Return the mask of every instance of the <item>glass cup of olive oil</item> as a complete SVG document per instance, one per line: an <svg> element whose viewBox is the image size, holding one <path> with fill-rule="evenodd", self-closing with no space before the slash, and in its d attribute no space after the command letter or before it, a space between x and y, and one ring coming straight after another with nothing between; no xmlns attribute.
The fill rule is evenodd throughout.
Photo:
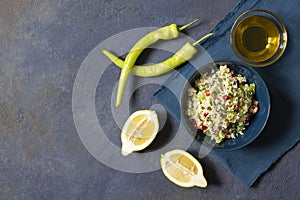
<svg viewBox="0 0 300 200"><path fill-rule="evenodd" d="M270 65L279 59L282 55L286 47L287 43L287 32L285 27L281 20L277 16L271 12L266 10L260 9L253 9L245 12L238 17L231 28L230 39L231 46L233 50L239 59L243 62L251 66L260 67L266 66Z"/></svg>

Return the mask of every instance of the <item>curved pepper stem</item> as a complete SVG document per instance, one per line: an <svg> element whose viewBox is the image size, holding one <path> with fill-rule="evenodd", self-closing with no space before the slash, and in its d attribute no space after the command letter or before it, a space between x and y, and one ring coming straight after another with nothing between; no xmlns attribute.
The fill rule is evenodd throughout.
<svg viewBox="0 0 300 200"><path fill-rule="evenodd" d="M195 42L194 41L193 46L195 46L206 39L214 34L215 33L210 33L206 35Z"/></svg>
<svg viewBox="0 0 300 200"><path fill-rule="evenodd" d="M181 31L185 29L190 26L199 21L198 17L197 19L194 20L187 24L183 26L178 28L179 31Z"/></svg>

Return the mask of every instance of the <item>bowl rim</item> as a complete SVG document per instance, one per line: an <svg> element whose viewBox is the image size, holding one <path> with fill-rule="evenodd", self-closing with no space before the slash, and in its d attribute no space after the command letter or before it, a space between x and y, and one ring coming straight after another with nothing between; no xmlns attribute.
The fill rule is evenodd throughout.
<svg viewBox="0 0 300 200"><path fill-rule="evenodd" d="M199 69L194 72L191 76L191 77L187 79L186 83L184 85L182 92L180 96L180 102L181 120L183 125L188 133L196 140L202 145L207 148L219 151L229 151L239 149L246 146L254 141L263 131L268 121L270 113L271 107L271 103L269 91L267 86L263 79L256 70L248 66L240 64L240 63L232 61L217 61L205 65L200 68L207 67L213 65L218 66L226 64L230 69L230 66L241 67L247 70L252 72L254 75L258 77L260 82L262 86L266 92L266 95L267 99L265 99L267 103L265 120L255 135L251 137L248 141L240 145L234 145L230 147L226 147L226 148L221 147L216 143L212 147L212 145L200 140L196 138L197 133L195 134L191 133L190 126L186 125L188 120L190 122L185 112L184 105L183 103L186 102L186 95L185 95L188 88L191 84L191 79L195 77L196 76L200 76L200 74ZM210 136L206 136L202 133L202 134L205 138ZM234 139L228 139L228 141L233 140L237 139L236 138ZM248 128L248 126L244 132L245 134ZM238 134L237 138L243 136L239 135Z"/></svg>
<svg viewBox="0 0 300 200"><path fill-rule="evenodd" d="M254 9L248 10L239 15L232 25L230 32L230 44L232 49L237 57L244 63L251 66L256 67L265 67L270 65L274 63L281 58L287 46L288 38L287 30L283 22L277 15L270 11L265 9L256 8ZM265 14L274 19L278 23L275 23L276 27L278 28L280 33L280 38L281 36L279 47L274 55L270 58L264 61L260 62L254 62L247 59L239 53L235 46L235 42L233 38L234 38L235 30L239 24L246 16L253 13L258 13L255 15L259 15L260 13Z"/></svg>

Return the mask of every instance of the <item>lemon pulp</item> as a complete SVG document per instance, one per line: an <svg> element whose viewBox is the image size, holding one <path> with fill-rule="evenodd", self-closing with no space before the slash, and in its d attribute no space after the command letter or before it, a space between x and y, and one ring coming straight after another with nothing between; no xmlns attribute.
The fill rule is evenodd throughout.
<svg viewBox="0 0 300 200"><path fill-rule="evenodd" d="M161 160L161 164L162 170L164 174L169 180L178 185L184 187L189 187L196 186L201 187L203 188L207 186L207 182L203 174L202 166L200 164L192 155L185 151L181 150L172 150L162 155Z"/></svg>
<svg viewBox="0 0 300 200"><path fill-rule="evenodd" d="M140 110L135 112L129 117L124 126L121 133L122 151L122 155L126 156L134 151L138 151L143 149L147 147L153 141L157 134L159 126L157 115L155 111L151 110Z"/></svg>

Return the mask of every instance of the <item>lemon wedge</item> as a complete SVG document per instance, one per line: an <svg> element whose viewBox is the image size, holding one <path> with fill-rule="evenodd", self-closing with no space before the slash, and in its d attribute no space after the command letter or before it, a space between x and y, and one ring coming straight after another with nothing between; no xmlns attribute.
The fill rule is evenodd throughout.
<svg viewBox="0 0 300 200"><path fill-rule="evenodd" d="M138 151L143 149L150 145L150 144L154 139L156 136L158 132L159 126L158 118L156 112L152 110L140 110L131 114L129 118L127 120L124 125L121 133L121 137L122 147L121 152L123 156L127 156L128 155L134 151Z"/></svg>
<svg viewBox="0 0 300 200"><path fill-rule="evenodd" d="M207 187L207 182L203 174L203 170L201 165L192 155L187 152L183 150L173 150L166 153L161 156L160 162L164 175L172 182L182 187L190 187L197 186L203 188Z"/></svg>

